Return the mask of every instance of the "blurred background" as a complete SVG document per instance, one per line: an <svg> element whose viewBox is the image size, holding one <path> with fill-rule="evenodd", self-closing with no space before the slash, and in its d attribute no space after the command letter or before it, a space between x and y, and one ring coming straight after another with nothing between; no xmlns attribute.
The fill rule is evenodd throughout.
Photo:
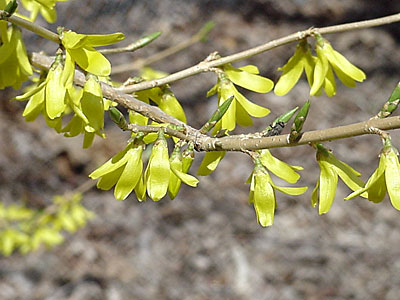
<svg viewBox="0 0 400 300"><path fill-rule="evenodd" d="M199 188L183 187L175 200L164 199L156 204L151 200L139 204L133 195L123 202L115 201L112 192L101 192L94 189L85 194L84 205L96 214L96 218L75 234L66 234L66 243L48 250L43 248L27 255L15 254L8 258L0 257L0 299L105 299L109 300L132 299L260 299L394 299L400 299L400 213L391 206L389 199L377 205L360 198L343 202L350 190L340 181L334 205L327 215L320 216L310 203L311 193L319 174L314 151L308 146L273 150L273 154L286 162L305 167L299 185L309 185L307 193L296 198L277 193L278 206L273 227L263 228L258 225L253 207L248 205L248 186L244 183L252 170L252 164L246 155L229 153L213 174L200 180ZM313 26L319 27L385 16L400 11L400 1L313 0L177 1L82 0L58 3L58 21L49 27L54 30L61 25L81 33L109 33L120 31L128 36L121 46L155 31L162 31L163 35L150 45L132 54L109 56L114 66L133 62L189 39L209 20L217 23L206 43L199 43L152 66L158 70L170 73L195 65L215 50L225 56ZM82 150L80 138L64 138L48 128L41 118L32 123L25 123L21 116L24 104L7 101L20 92L9 89L0 92L0 201L6 203L26 201L34 208L48 205L52 196L73 189L86 180L89 173L124 147L129 136L111 123L106 126L107 140L96 139L90 150ZM337 95L331 99L325 96L314 99L305 129L314 130L366 120L377 113L399 80L400 54L400 28L398 23L374 28L326 36L333 46L367 74L367 80L351 90L339 83ZM205 94L216 81L215 74L207 73L175 82L171 87L185 109L189 124L199 129L216 107L216 98L206 99ZM365 181L377 166L381 142L377 136L364 136L326 144L336 155L362 173ZM272 110L267 118L255 120L254 128L239 129L239 133L263 129L278 115L306 101L310 89L303 78L287 96L280 97L270 94L246 93L247 98ZM241 66L250 63L258 65L262 75L276 81L281 73L277 71L295 51L295 44L290 44L235 64ZM54 53L56 45L25 32L27 50ZM198 154L191 172L195 174L203 154ZM392 132L394 145L400 148L400 134ZM121 81L136 73L129 72L113 77Z"/></svg>

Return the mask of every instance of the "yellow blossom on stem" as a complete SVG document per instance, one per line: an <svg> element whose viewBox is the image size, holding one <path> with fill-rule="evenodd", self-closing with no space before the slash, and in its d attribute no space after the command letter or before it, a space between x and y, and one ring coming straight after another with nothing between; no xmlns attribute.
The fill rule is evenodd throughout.
<svg viewBox="0 0 400 300"><path fill-rule="evenodd" d="M345 163L339 160L329 151L320 144L318 144L317 149L316 158L320 168L320 176L314 189L312 195L312 206L315 207L318 202L318 190L319 192L319 214L324 214L329 211L333 203L336 192L338 180L339 176L347 186L354 191L364 187L364 182L359 177L362 175ZM363 193L362 197L367 197L367 195Z"/></svg>
<svg viewBox="0 0 400 300"><path fill-rule="evenodd" d="M142 176L143 164L142 160L143 144L140 139L136 139L129 144L126 148L90 174L89 177L93 179L101 178L97 183L97 188L104 190L108 190L115 186L114 195L117 200L125 200L134 189L143 189L143 183ZM138 200L142 201L146 199L138 197Z"/></svg>
<svg viewBox="0 0 400 300"><path fill-rule="evenodd" d="M235 85L260 93L265 93L270 91L273 87L273 82L269 79L258 75L258 67L250 65L239 68L235 68L230 65L223 66L223 73L219 73L219 78L217 83L207 94L208 97L218 92L218 106L221 106L222 104L233 96L234 98L228 109L222 118L215 127L214 132L224 129L231 131L235 129L236 123L242 126L251 126L253 123L250 116L257 117L265 117L270 111L268 109L253 103L247 99L236 89Z"/></svg>
<svg viewBox="0 0 400 300"><path fill-rule="evenodd" d="M27 118L27 120L31 121L35 119L39 113L42 113L51 128L55 128L58 132L61 125L61 117L67 110L68 96L69 98L68 88L72 87L72 83L71 78L73 77L73 73L64 66L62 59L62 53L58 52L54 61L47 74L44 75L35 87L26 92L25 94L15 97L15 100L24 101L29 100L22 115Z"/></svg>
<svg viewBox="0 0 400 300"><path fill-rule="evenodd" d="M69 0L21 0L22 5L30 12L30 15L29 20L33 22L34 21L35 21L39 12L48 23L53 23L57 20L57 15L55 7L57 2L65 2Z"/></svg>
<svg viewBox="0 0 400 300"><path fill-rule="evenodd" d="M12 25L7 28L7 22L0 20L0 89L10 86L15 89L19 89L22 83L28 80L28 78L32 73L32 68L27 56L27 53L22 39L21 32L18 27Z"/></svg>
<svg viewBox="0 0 400 300"><path fill-rule="evenodd" d="M328 96L331 97L336 94L336 84L333 72L334 71L339 80L349 87L353 87L356 85L355 81L362 82L366 77L364 72L352 64L341 54L335 50L333 48L329 42L320 35L316 35L316 49L317 57L314 70L313 81L310 92L310 96L317 95L317 96L321 94L321 89L323 88Z"/></svg>
<svg viewBox="0 0 400 300"><path fill-rule="evenodd" d="M307 189L307 187L281 187L274 184L264 164L267 161L262 162L258 157L255 161L255 167L247 182L250 183L249 203L254 205L258 222L262 226L272 226L274 219L274 214L276 206L275 190L279 191L288 195L299 195L304 193ZM283 162L275 160L273 157L272 161L269 156L267 160L273 164L274 173L281 174L280 178L285 178L284 172L288 169ZM289 178L293 182L292 177L290 174Z"/></svg>
<svg viewBox="0 0 400 300"><path fill-rule="evenodd" d="M388 136L385 140L385 146L381 153L378 167L368 180L364 187L357 190L344 199L346 200L351 199L365 192L368 192L368 200L377 203L381 202L384 198L387 192L388 193L392 204L395 209L400 210L400 167L397 149L393 147L390 139Z"/></svg>
<svg viewBox="0 0 400 300"><path fill-rule="evenodd" d="M307 42L305 38L297 45L295 53L288 61L284 66L278 69L279 70L284 71L275 86L274 91L277 96L282 96L288 93L294 86L298 81L301 76L304 70L308 81L310 86L312 86L313 78L313 73L315 65L315 57L312 56L311 51L311 46Z"/></svg>
<svg viewBox="0 0 400 300"><path fill-rule="evenodd" d="M125 37L123 33L118 33L103 35L91 35L79 34L72 31L65 31L60 34L61 41L66 50L66 67L74 69L74 64L75 62L84 70L95 75L102 76L108 76L111 71L111 64L101 53L94 49L94 47L109 45L123 40Z"/></svg>
<svg viewBox="0 0 400 300"><path fill-rule="evenodd" d="M72 137L84 132L84 139L83 148L87 148L90 147L93 141L95 134L105 139L105 134L103 133L104 125L104 115L105 105L103 99L101 87L97 77L89 74L83 89L76 89L72 87L68 90L70 94L76 94L72 97L69 97L74 101L69 101L69 104L75 114L71 120L62 130L67 137Z"/></svg>

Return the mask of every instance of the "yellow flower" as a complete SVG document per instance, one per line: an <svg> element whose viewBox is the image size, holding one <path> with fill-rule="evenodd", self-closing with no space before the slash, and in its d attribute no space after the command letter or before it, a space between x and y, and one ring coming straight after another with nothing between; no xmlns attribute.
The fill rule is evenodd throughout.
<svg viewBox="0 0 400 300"><path fill-rule="evenodd" d="M384 148L380 156L379 165L378 167L368 180L364 187L357 190L344 199L346 200L351 199L365 192L368 192L368 200L377 203L381 202L384 198L387 191L388 193L393 207L400 211L400 166L398 156L398 151L391 144L390 139L386 139Z"/></svg>
<svg viewBox="0 0 400 300"><path fill-rule="evenodd" d="M103 132L104 126L104 115L105 105L103 99L101 87L99 82L96 76L90 75L85 84L83 90L78 90L73 87L69 88L69 94L75 94L69 104L72 108L75 114L75 115L62 131L66 133L65 136L72 137L84 132L84 139L83 148L87 148L91 146L95 134L103 138L106 136Z"/></svg>
<svg viewBox="0 0 400 300"><path fill-rule="evenodd" d="M313 81L310 92L310 96L319 95L322 88L324 89L326 94L330 97L336 94L336 84L333 72L334 71L336 75L347 87L355 87L355 81L362 82L366 77L364 72L349 62L345 57L335 50L334 50L329 42L318 34L316 37L317 41L316 46L317 57L314 70Z"/></svg>
<svg viewBox="0 0 400 300"><path fill-rule="evenodd" d="M147 90L141 91L135 93L136 97L143 102L150 103L150 100L154 102L161 110L183 122L186 123L186 117L183 109L179 102L168 85L164 85L166 86L152 88Z"/></svg>
<svg viewBox="0 0 400 300"><path fill-rule="evenodd" d="M54 23L57 19L57 15L55 7L57 2L65 2L69 0L21 0L22 5L29 11L30 11L30 16L29 20L33 22L34 21L35 21L39 12L40 12L43 17L46 21L50 23Z"/></svg>
<svg viewBox="0 0 400 300"><path fill-rule="evenodd" d="M314 189L312 195L312 206L315 207L318 201L318 189L319 191L319 214L324 214L329 211L333 203L337 187L338 177L340 177L347 186L354 191L364 187L364 182L359 177L362 175L345 163L339 160L329 151L320 144L318 144L316 158L320 168L320 176ZM365 193L362 197L367 197Z"/></svg>
<svg viewBox="0 0 400 300"><path fill-rule="evenodd" d="M66 68L70 68L74 69L74 64L75 62L84 70L95 75L102 76L108 76L111 71L111 67L110 63L101 53L94 49L94 47L109 45L120 41L125 38L124 34L118 33L103 35L92 35L78 34L72 31L66 31L61 34L61 41L66 50Z"/></svg>
<svg viewBox="0 0 400 300"><path fill-rule="evenodd" d="M222 118L215 127L214 132L224 129L231 131L235 129L237 123L242 126L251 126L253 123L250 116L257 117L265 117L270 111L266 108L255 104L246 99L236 88L234 84L238 85L242 87L259 93L265 93L270 91L273 87L273 82L269 79L258 75L258 67L250 65L239 68L235 68L230 65L223 66L224 73L219 76L218 82L207 94L208 97L218 92L218 106L220 106L226 101L233 96L234 100Z"/></svg>
<svg viewBox="0 0 400 300"><path fill-rule="evenodd" d="M115 184L114 195L117 200L125 200L134 189L141 189L142 198L137 198L142 201L146 199L143 195L143 180L141 179L142 175L143 165L142 158L143 146L140 140L136 139L134 142L130 143L127 147L89 175L90 178L95 179L101 178L100 179L97 184L97 188L104 190L110 190Z"/></svg>
<svg viewBox="0 0 400 300"><path fill-rule="evenodd" d="M67 81L71 74L66 74L66 70L63 65L61 56L59 53L49 70L45 79L40 81L36 87L22 95L15 97L16 100L23 101L30 99L22 115L30 119L35 119L39 112L42 112L45 117L51 120L59 119L63 114L67 107Z"/></svg>
<svg viewBox="0 0 400 300"><path fill-rule="evenodd" d="M262 150L264 151L261 155L260 159L255 159L255 167L247 182L250 183L249 203L254 205L258 222L262 226L272 226L274 219L274 213L276 206L275 190L276 190L289 195L299 195L304 193L307 189L307 187L280 187L274 184L267 170L266 163L273 173L285 180L290 180L290 182L294 182L298 180L299 174L293 175L293 167L286 164L271 156L268 150ZM284 173L290 169L290 175ZM298 169L300 168L296 167L294 168Z"/></svg>
<svg viewBox="0 0 400 300"><path fill-rule="evenodd" d="M315 57L313 57L311 53L310 46L305 39L303 40L297 45L295 53L288 61L284 66L278 69L279 70L284 71L275 86L274 91L277 96L282 96L288 93L298 81L304 69L310 86L312 86L313 76L313 72L315 65Z"/></svg>
<svg viewBox="0 0 400 300"><path fill-rule="evenodd" d="M207 176L213 172L217 167L220 162L224 157L226 153L226 151L211 151L206 153L197 172L197 175L202 176Z"/></svg>
<svg viewBox="0 0 400 300"><path fill-rule="evenodd" d="M196 187L199 181L194 177L188 174L187 173L188 169L188 165L183 166L183 159L182 154L179 147L175 147L175 148L171 155L170 160L170 176L168 188L168 193L172 201L176 196L180 189L181 183L182 181L191 186Z"/></svg>
<svg viewBox="0 0 400 300"><path fill-rule="evenodd" d="M29 62L24 44L22 39L21 32L16 26L12 25L7 29L7 22L0 21L0 89L10 86L15 89L19 89L22 83L28 80L28 78L32 73L32 68Z"/></svg>
<svg viewBox="0 0 400 300"><path fill-rule="evenodd" d="M170 179L170 164L169 160L167 142L165 138L162 130L160 130L157 141L154 143L149 160L145 173L145 180L148 194L151 199L155 201L158 201L165 196L167 192Z"/></svg>

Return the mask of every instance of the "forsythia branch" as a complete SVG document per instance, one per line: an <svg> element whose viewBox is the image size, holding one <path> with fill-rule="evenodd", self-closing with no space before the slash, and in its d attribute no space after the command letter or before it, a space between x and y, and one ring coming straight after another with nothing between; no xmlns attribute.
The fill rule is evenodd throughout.
<svg viewBox="0 0 400 300"><path fill-rule="evenodd" d="M369 128L375 128L383 130L400 129L400 116L386 118L384 119L372 119L362 122L327 129L305 132L301 136L297 142L288 142L288 135L283 135L267 137L262 137L261 133L255 133L229 136L220 138L214 138L200 133L200 131L186 124L167 114L157 107L147 104L104 83L102 85L103 96L118 103L127 108L142 114L159 123L167 123L183 127L185 134L180 131L171 130L167 133L183 140L193 142L198 151L251 151L263 149L282 147L290 147L352 137L373 133ZM32 65L44 69L49 68L53 60L50 57L35 52L31 56ZM75 71L75 83L80 86L84 86L85 80L84 74L79 71ZM143 126L142 131L152 132L156 129L151 126Z"/></svg>

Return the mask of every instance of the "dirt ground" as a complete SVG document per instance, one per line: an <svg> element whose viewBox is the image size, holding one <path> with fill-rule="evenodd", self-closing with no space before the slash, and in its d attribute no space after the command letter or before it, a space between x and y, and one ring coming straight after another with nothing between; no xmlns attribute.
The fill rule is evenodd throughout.
<svg viewBox="0 0 400 300"><path fill-rule="evenodd" d="M248 188L244 183L252 169L251 161L243 154L228 154L214 174L200 180L199 188L183 187L175 201L164 199L157 203L150 201L139 204L133 196L122 202L115 201L111 192L101 192L94 189L85 194L84 205L98 215L86 227L73 234L67 234L65 243L52 249L42 249L24 256L17 254L7 258L0 257L0 300L26 299L68 300L181 299L199 300L245 299L270 300L318 299L400 300L400 213L391 206L389 199L378 205L359 198L343 202L349 190L340 182L334 204L328 215L320 216L310 203L311 192L319 173L313 150L308 145L291 149L274 150L273 154L290 163L304 166L300 184L310 186L306 194L296 198L277 193L278 208L273 227L263 228L257 224L253 208L247 204ZM119 31L126 33L130 41L155 31L162 31L163 35L149 47L131 54L109 57L114 65L119 65L157 52L189 38L208 20L216 21L216 26L206 43L200 43L155 65L157 69L171 73L199 62L216 49L222 55L231 54L312 26L319 27L389 15L400 11L400 2L396 1L317 0L179 1L80 0L60 3L58 23L50 26L53 31L59 24L83 33L108 33ZM46 205L54 194L73 189L86 180L89 173L124 146L129 136L107 123L107 140L97 140L91 149L82 151L80 138L66 139L47 128L41 119L27 125L21 116L24 104L7 101L19 92L8 89L0 92L0 201L7 203L28 199L31 206ZM350 90L339 83L337 95L331 99L324 96L313 100L305 130L319 129L366 120L377 113L399 80L400 54L400 28L398 24L326 36L332 45L367 74L367 81ZM172 89L184 105L190 125L199 128L215 108L215 98L208 99L204 96L216 79L213 74L202 74L173 84ZM381 142L377 136L364 136L326 144L342 159L361 172L366 180L377 166ZM288 96L245 94L253 101L270 108L272 112L267 118L255 121L255 130L263 128L278 115L306 101L309 90L305 81L301 81ZM276 81L280 73L276 69L284 64L294 51L294 44L265 53L235 65L256 64L263 75ZM57 46L26 33L28 49L32 51L44 50L51 54ZM393 131L393 143L400 149L400 134ZM198 166L203 154L198 154L192 174ZM131 74L122 74L115 79L122 80Z"/></svg>

